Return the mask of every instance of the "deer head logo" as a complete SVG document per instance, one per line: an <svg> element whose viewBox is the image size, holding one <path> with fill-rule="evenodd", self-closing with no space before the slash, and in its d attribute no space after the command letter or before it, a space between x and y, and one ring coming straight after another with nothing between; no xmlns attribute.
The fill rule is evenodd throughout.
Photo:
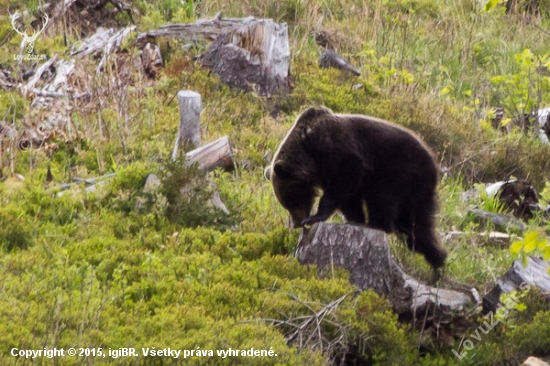
<svg viewBox="0 0 550 366"><path fill-rule="evenodd" d="M24 47L27 54L32 54L34 47L35 42L38 37L43 31L48 23L49 18L45 13L44 18L44 22L41 29L38 31L35 30L31 36L27 35L26 31L23 32L18 29L17 20L21 16L17 12L10 16L11 24L14 30L23 37L22 43L22 47Z"/></svg>

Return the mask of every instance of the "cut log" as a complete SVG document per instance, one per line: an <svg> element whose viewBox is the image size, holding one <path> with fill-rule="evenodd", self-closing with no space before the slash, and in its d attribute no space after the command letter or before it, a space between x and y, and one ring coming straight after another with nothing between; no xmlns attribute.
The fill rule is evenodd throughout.
<svg viewBox="0 0 550 366"><path fill-rule="evenodd" d="M513 217L505 215L493 213L478 209L472 209L467 212L472 215L473 215L476 220L483 223L491 222L494 226L496 230L504 232L511 230L522 232L526 229L526 225L521 221Z"/></svg>
<svg viewBox="0 0 550 366"><path fill-rule="evenodd" d="M262 96L270 96L277 93L283 93L289 91L289 68L290 52L287 27L286 23L278 24L269 19L262 19L248 22L237 28L219 35L202 57L202 65L220 76L221 80L231 87L249 91L253 91Z"/></svg>
<svg viewBox="0 0 550 366"><path fill-rule="evenodd" d="M227 136L224 136L219 139L192 151L188 152L186 156L186 164L190 165L198 162L200 168L205 170L210 171L216 168L221 168L227 171L234 169L234 164L228 138Z"/></svg>
<svg viewBox="0 0 550 366"><path fill-rule="evenodd" d="M446 324L452 321L463 321L462 315L469 311L478 311L481 300L476 289L470 288L458 291L433 287L423 283L406 274L403 270L392 258L390 253L386 234L381 231L369 229L365 227L346 224L319 223L314 225L308 230L303 230L296 252L296 256L301 264L315 264L321 269L331 268L335 266L342 267L350 272L350 282L362 290L371 289L380 295L388 298L392 304L395 311L404 319L416 320L420 318L436 325Z"/></svg>
<svg viewBox="0 0 550 366"><path fill-rule="evenodd" d="M228 31L256 21L255 17L239 18L232 18L222 19L222 15L220 11L212 20L200 20L194 23L184 24L169 24L161 26L157 30L152 30L138 34L137 39L138 43L144 44L157 37L165 37L181 39L185 41L199 41L204 39L215 40L219 35Z"/></svg>
<svg viewBox="0 0 550 366"><path fill-rule="evenodd" d="M356 68L351 65L342 57L330 49L325 49L321 55L319 62L320 68L328 68L332 67L344 71L348 71L357 76L362 75Z"/></svg>
<svg viewBox="0 0 550 366"><path fill-rule="evenodd" d="M506 249L510 246L513 236L505 233L492 231L488 232L483 232L477 233L457 231L446 232L444 241L447 245L451 245L455 244L465 237L469 239L468 243L475 246L492 246L504 249Z"/></svg>
<svg viewBox="0 0 550 366"><path fill-rule="evenodd" d="M492 312L496 312L498 308L503 306L500 302L500 295L514 291L526 291L531 287L537 287L544 293L550 295L550 276L548 272L550 264L539 257L529 256L527 259L527 266L524 267L521 260L517 260L513 263L511 268L502 276L497 281L495 286L483 299L483 310L485 314Z"/></svg>
<svg viewBox="0 0 550 366"><path fill-rule="evenodd" d="M183 146L184 151L200 146L201 135L200 124L200 114L202 109L201 96L199 93L190 90L178 91L178 100L180 112L180 121L178 129L178 133L175 144L172 156L172 160L176 160L179 147Z"/></svg>

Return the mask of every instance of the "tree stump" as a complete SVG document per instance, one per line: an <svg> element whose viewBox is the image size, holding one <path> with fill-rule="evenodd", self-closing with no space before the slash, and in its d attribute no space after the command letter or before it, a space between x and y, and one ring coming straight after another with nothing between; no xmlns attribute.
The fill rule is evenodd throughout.
<svg viewBox="0 0 550 366"><path fill-rule="evenodd" d="M289 88L290 51L288 39L288 32L286 23L278 24L269 19L263 19L257 20L253 20L219 35L202 57L202 65L220 76L222 81L232 87L248 91L254 91L260 95L268 97L276 93L287 92Z"/></svg>
<svg viewBox="0 0 550 366"><path fill-rule="evenodd" d="M392 258L390 253L386 234L381 231L370 229L363 226L344 224L319 223L314 225L309 229L304 229L300 238L296 256L301 264L315 264L321 269L331 268L336 265L343 268L350 272L350 282L362 290L371 289L381 296L387 297L392 304L395 311L404 319L412 320L421 319L427 323L439 325L459 321L465 321L463 315L470 311L478 311L481 300L476 289L470 288L459 291L433 287L423 283L406 274L403 270Z"/></svg>
<svg viewBox="0 0 550 366"><path fill-rule="evenodd" d="M189 90L181 91L177 93L180 112L180 121L176 140L172 156L174 161L177 157L179 147L182 146L184 150L189 150L189 148L194 148L200 146L201 136L200 123L201 125L200 114L202 109L201 96L199 93Z"/></svg>

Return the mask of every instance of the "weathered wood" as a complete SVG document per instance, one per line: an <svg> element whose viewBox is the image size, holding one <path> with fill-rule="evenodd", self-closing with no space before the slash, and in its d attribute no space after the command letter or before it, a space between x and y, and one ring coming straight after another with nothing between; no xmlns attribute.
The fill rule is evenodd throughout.
<svg viewBox="0 0 550 366"><path fill-rule="evenodd" d="M15 85L15 84L12 79L11 81L10 74L12 73L8 70L0 70L0 88L5 89L3 90L8 90L12 89Z"/></svg>
<svg viewBox="0 0 550 366"><path fill-rule="evenodd" d="M527 266L524 267L521 260L517 260L513 263L511 268L502 276L497 281L495 286L483 299L483 309L484 313L495 312L500 306L500 295L514 291L523 291L527 290L531 287L537 287L544 293L550 294L550 276L548 272L550 264L539 257L529 256L527 259Z"/></svg>
<svg viewBox="0 0 550 366"><path fill-rule="evenodd" d="M124 39L125 39L137 28L134 26L130 26L119 30L112 29L98 28L95 34L85 39L77 49L72 51L70 55L80 58L94 54L102 54L101 59L96 69L96 73L100 73L103 69L109 55L119 49Z"/></svg>
<svg viewBox="0 0 550 366"><path fill-rule="evenodd" d="M277 93L287 92L289 88L290 49L288 39L288 31L286 23L278 24L269 19L261 19L245 23L240 27L228 31L218 36L201 59L202 65L220 76L222 81L232 87L248 91L253 91L262 96L270 96Z"/></svg>
<svg viewBox="0 0 550 366"><path fill-rule="evenodd" d="M172 160L176 160L179 147L182 146L184 150L186 150L200 146L201 137L200 122L200 114L202 109L201 96L199 93L189 90L181 91L177 93L180 112L180 122L178 128L178 132L172 156Z"/></svg>
<svg viewBox="0 0 550 366"><path fill-rule="evenodd" d="M527 358L521 366L550 366L549 364L545 362L538 358L532 356L528 358Z"/></svg>
<svg viewBox="0 0 550 366"><path fill-rule="evenodd" d="M459 291L433 287L418 281L405 273L401 267L393 260L390 253L386 234L381 231L369 229L363 226L344 224L318 223L308 229L303 230L296 252L296 256L301 264L315 264L321 268L342 267L350 272L350 282L362 290L371 289L380 295L387 297L392 304L395 311L406 319L426 318L435 324L447 323L459 319L460 315L470 310L475 311L481 301L477 290L473 288Z"/></svg>
<svg viewBox="0 0 550 366"><path fill-rule="evenodd" d="M57 55L55 55L52 57L39 67L37 69L33 76L29 78L27 84L22 86L21 89L21 93L25 98L28 94L30 90L34 89L36 85L40 79L43 73L51 67L57 60Z"/></svg>
<svg viewBox="0 0 550 366"><path fill-rule="evenodd" d="M319 62L320 68L331 68L329 67L340 69L338 70L348 71L352 73L357 76L362 75L356 68L351 65L342 57L333 51L329 49L325 49L322 53Z"/></svg>
<svg viewBox="0 0 550 366"><path fill-rule="evenodd" d="M143 67L146 74L150 77L154 78L163 66L163 62L159 47L148 42L142 51L141 59Z"/></svg>
<svg viewBox="0 0 550 366"><path fill-rule="evenodd" d="M234 169L234 164L228 138L227 136L224 136L219 139L192 151L188 152L186 156L186 164L190 165L198 162L200 168L205 170L210 171L216 168L221 168L227 171Z"/></svg>
<svg viewBox="0 0 550 366"><path fill-rule="evenodd" d="M157 30L152 30L138 34L137 39L138 43L144 44L157 37L164 37L175 38L190 41L199 41L204 39L215 40L221 34L230 30L256 21L255 17L239 18L232 18L222 19L220 11L213 20L200 20L194 23L184 24L169 24L161 26Z"/></svg>
<svg viewBox="0 0 550 366"><path fill-rule="evenodd" d="M540 140L546 144L550 144L550 106L549 108L545 108L537 111L537 119L539 130L539 136Z"/></svg>
<svg viewBox="0 0 550 366"><path fill-rule="evenodd" d="M486 196L484 199L492 199L496 202L502 204L502 208L507 212L511 213L516 217L526 221L532 218L537 212L546 210L539 202L538 194L533 186L528 181L521 179L513 179L515 180L502 181L491 183L486 183L484 189ZM462 198L464 202L477 201L481 200L479 188L475 188L463 193ZM493 220L496 225L500 226L509 224L504 217L498 217L498 215L492 215L497 218ZM490 216L479 212L474 212L475 215L487 218ZM519 225L518 229L521 229L522 225Z"/></svg>
<svg viewBox="0 0 550 366"><path fill-rule="evenodd" d="M508 234L494 231L477 233L469 232L456 231L452 231L445 234L444 242L448 245L450 244L454 244L463 238L469 238L469 244L476 246L491 246L498 247L504 249L506 249L511 245L511 240L515 237Z"/></svg>
<svg viewBox="0 0 550 366"><path fill-rule="evenodd" d="M513 217L505 215L493 213L478 209L472 209L467 212L474 216L474 218L483 223L490 222L493 224L496 230L505 232L509 230L522 231L526 230L526 225L521 221Z"/></svg>

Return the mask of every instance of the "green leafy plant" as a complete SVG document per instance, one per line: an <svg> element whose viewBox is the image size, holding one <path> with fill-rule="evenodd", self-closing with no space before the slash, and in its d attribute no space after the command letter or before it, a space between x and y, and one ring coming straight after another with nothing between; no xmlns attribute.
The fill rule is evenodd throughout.
<svg viewBox="0 0 550 366"><path fill-rule="evenodd" d="M527 255L533 254L537 251L542 254L543 260L550 261L550 243L547 238L536 231L531 231L526 234L522 240L514 241L510 247L510 251L514 254L519 255L522 259L525 264L527 261ZM550 270L548 270L549 275L550 274Z"/></svg>
<svg viewBox="0 0 550 366"><path fill-rule="evenodd" d="M476 184L475 186L478 192L478 194L481 200L481 204L480 208L488 212L499 214L505 213L505 205L500 199L499 194L491 196L488 193L484 184Z"/></svg>
<svg viewBox="0 0 550 366"><path fill-rule="evenodd" d="M547 101L545 97L550 91L550 77L539 70L548 69L550 66L550 55L546 54L542 55L536 54L529 49L524 49L522 52L513 56L515 63L515 72L491 77L491 83L494 88L493 93L496 103L504 108L508 115L518 120L522 128L526 130L530 125L529 116L537 111L543 101ZM538 124L535 130L538 131Z"/></svg>

